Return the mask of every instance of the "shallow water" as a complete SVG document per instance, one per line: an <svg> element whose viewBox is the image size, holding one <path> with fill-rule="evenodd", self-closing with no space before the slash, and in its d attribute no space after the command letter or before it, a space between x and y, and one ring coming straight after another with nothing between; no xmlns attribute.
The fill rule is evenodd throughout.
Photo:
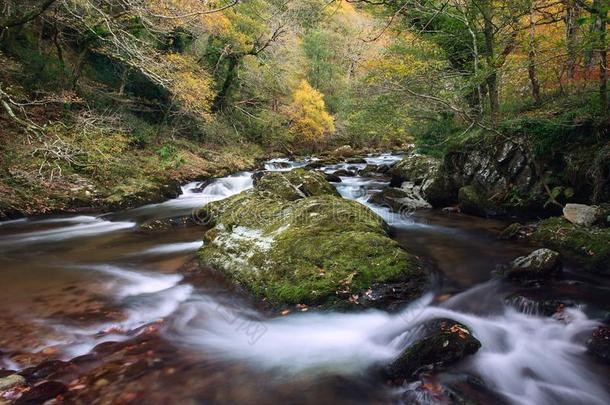
<svg viewBox="0 0 610 405"><path fill-rule="evenodd" d="M494 268L532 250L531 246L497 240L497 234L507 223L431 210L395 213L367 202L370 194L387 186L388 178L345 177L336 186L341 195L369 206L391 225L393 236L407 249L430 260L441 276L431 292L398 313L371 311L348 314L300 312L278 317L269 316L212 270L189 272L188 266L202 242L202 227L190 222L156 229L147 225L158 219L186 216L204 204L234 195L252 186L251 173L241 173L220 180L185 184L179 198L119 213L46 217L0 223L0 274L4 281L0 294L0 352L2 368L22 369L46 359L72 360L70 371L60 371L54 377L74 388L74 401L82 403L104 402L174 403L365 403L412 402L414 386L390 387L373 371L393 360L412 339L420 321L446 316L469 325L484 346L476 355L433 379L444 384L458 378L462 388L472 389L472 384L462 382L468 375L480 378L487 387L479 398L485 403L503 401L521 404L610 404L608 368L598 364L585 353L584 343L610 304L608 280L582 274L577 267L567 263L566 276L545 286L520 287L491 280ZM504 298L515 292L546 298L566 298L578 302L559 319L523 314L505 305ZM279 159L266 163L266 170L287 170L307 164ZM379 164L395 162L399 156L383 155L366 158L368 163ZM441 403L445 400L416 390L417 397L423 403ZM352 165L341 165L325 168L329 172Z"/></svg>

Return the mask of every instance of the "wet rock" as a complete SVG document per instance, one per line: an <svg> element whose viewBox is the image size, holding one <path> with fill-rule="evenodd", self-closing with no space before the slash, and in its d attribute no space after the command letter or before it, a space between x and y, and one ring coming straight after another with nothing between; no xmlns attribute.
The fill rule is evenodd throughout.
<svg viewBox="0 0 610 405"><path fill-rule="evenodd" d="M595 331L594 331L591 337L587 342L586 346L589 353L595 356L604 362L610 364L610 328L606 326L601 326Z"/></svg>
<svg viewBox="0 0 610 405"><path fill-rule="evenodd" d="M376 165L367 165L366 167L358 172L359 175L363 177L370 177L379 176L380 174L378 170L378 166Z"/></svg>
<svg viewBox="0 0 610 405"><path fill-rule="evenodd" d="M346 163L351 164L365 164L367 163L366 159L365 159L361 157L355 157L351 158L347 158L345 161Z"/></svg>
<svg viewBox="0 0 610 405"><path fill-rule="evenodd" d="M377 172L382 174L386 174L389 173L392 167L392 165L386 164L382 164L378 166L377 167Z"/></svg>
<svg viewBox="0 0 610 405"><path fill-rule="evenodd" d="M13 387L20 385L25 385L26 381L24 377L18 374L11 374L11 375L1 378L0 379L0 391L7 390Z"/></svg>
<svg viewBox="0 0 610 405"><path fill-rule="evenodd" d="M25 369L20 373L24 376L29 380L37 380L41 379L46 378L67 368L70 367L70 363L59 360L49 360L41 363L35 366Z"/></svg>
<svg viewBox="0 0 610 405"><path fill-rule="evenodd" d="M391 378L409 378L424 368L443 369L461 360L465 357L476 353L481 346L480 342L474 337L468 327L450 319L435 319L424 323L418 339L406 348L396 360L386 368L387 375Z"/></svg>
<svg viewBox="0 0 610 405"><path fill-rule="evenodd" d="M504 272L504 276L509 279L524 280L538 280L547 278L559 272L559 253L548 249L543 248L534 251L530 255L520 257L514 260Z"/></svg>
<svg viewBox="0 0 610 405"><path fill-rule="evenodd" d="M576 305L574 301L559 299L547 299L530 297L517 293L515 293L505 298L505 303L511 306L520 312L530 315L536 315L549 316L560 315L564 312L565 308L572 307Z"/></svg>
<svg viewBox="0 0 610 405"><path fill-rule="evenodd" d="M345 169L339 169L332 173L335 176L340 177L338 176L345 177L352 177L356 176L356 173L352 171Z"/></svg>
<svg viewBox="0 0 610 405"><path fill-rule="evenodd" d="M22 395L15 403L18 405L30 405L41 404L48 400L55 398L60 395L61 395L67 391L67 387L59 381L47 381L33 387Z"/></svg>
<svg viewBox="0 0 610 405"><path fill-rule="evenodd" d="M402 395L402 403L412 405L449 404L460 405L492 404L497 405L509 405L508 401L485 385L483 381L473 376L450 375L436 376L430 376L422 375L420 380L412 382L404 386L404 392Z"/></svg>
<svg viewBox="0 0 610 405"><path fill-rule="evenodd" d="M317 169L321 168L326 165L322 162L320 161L313 161L306 165L304 168L309 169Z"/></svg>
<svg viewBox="0 0 610 405"><path fill-rule="evenodd" d="M594 224L599 218L600 211L598 207L581 204L566 204L563 210L563 214L566 219L572 223L578 225L586 226L590 226Z"/></svg>
<svg viewBox="0 0 610 405"><path fill-rule="evenodd" d="M593 272L605 274L610 274L610 228L593 227L585 227L573 224L563 218L555 217L540 222L532 233L531 238L536 242L541 243L549 247L569 254L579 261L586 270Z"/></svg>
<svg viewBox="0 0 610 405"><path fill-rule="evenodd" d="M213 220L214 227L205 233L206 242L199 255L202 263L226 273L231 280L273 304L330 304L338 300L348 300L355 294L360 294L376 283L412 281L412 294L420 291L426 280L426 275L418 259L408 253L389 237L387 224L373 212L359 203L342 199L334 193L322 193L297 199L287 198L280 192L271 192L262 179L253 188L223 201L210 204L202 208ZM299 183L306 184L299 171L294 171L295 178L290 179L292 185ZM321 188L331 187L320 174L326 186ZM284 188L274 186L272 190Z"/></svg>
<svg viewBox="0 0 610 405"><path fill-rule="evenodd" d="M184 217L178 217L172 218L158 219L147 222L140 225L140 230L143 231L153 231L151 232L167 231L181 227L184 227L195 222L189 215Z"/></svg>
<svg viewBox="0 0 610 405"><path fill-rule="evenodd" d="M325 173L325 178L328 182L335 183L341 183L342 181L340 177L330 173Z"/></svg>
<svg viewBox="0 0 610 405"><path fill-rule="evenodd" d="M403 212L406 210L424 209L431 208L431 205L424 200L416 188L396 188L388 187L382 191L373 195L369 200L369 202L390 207L394 212Z"/></svg>
<svg viewBox="0 0 610 405"><path fill-rule="evenodd" d="M458 193L458 200L461 212L472 215L486 217L495 216L499 214L498 209L485 195L483 191L472 185L461 187Z"/></svg>

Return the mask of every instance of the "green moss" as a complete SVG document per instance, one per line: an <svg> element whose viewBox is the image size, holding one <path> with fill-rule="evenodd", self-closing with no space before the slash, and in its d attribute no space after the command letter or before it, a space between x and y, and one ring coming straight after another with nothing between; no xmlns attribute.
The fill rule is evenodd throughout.
<svg viewBox="0 0 610 405"><path fill-rule="evenodd" d="M610 228L586 227L575 225L560 217L553 217L545 220L541 222L533 235L534 239L554 249L567 251L579 258L588 270L597 272L606 273L610 273Z"/></svg>
<svg viewBox="0 0 610 405"><path fill-rule="evenodd" d="M472 185L461 187L458 193L458 200L462 212L474 215L486 216L495 214L495 205L486 197L484 192Z"/></svg>
<svg viewBox="0 0 610 405"><path fill-rule="evenodd" d="M201 262L219 269L258 296L276 304L316 303L328 304L338 299L347 298L368 288L373 284L405 279L425 281L424 274L415 258L399 247L397 243L387 236L386 226L379 217L367 208L355 202L328 195L305 198L289 202L275 198L269 198L257 189L245 192L220 203L213 203L202 210L216 227L206 233L206 243L200 252Z"/></svg>
<svg viewBox="0 0 610 405"><path fill-rule="evenodd" d="M500 233L499 238L501 239L510 240L518 238L521 230L524 226L520 223L513 223L507 227Z"/></svg>
<svg viewBox="0 0 610 405"><path fill-rule="evenodd" d="M287 172L276 172L266 173L256 182L257 191L270 193L283 199L291 201L305 197L323 195L331 195L338 196L338 194L332 185L326 181L325 176L321 172L302 169L298 169Z"/></svg>

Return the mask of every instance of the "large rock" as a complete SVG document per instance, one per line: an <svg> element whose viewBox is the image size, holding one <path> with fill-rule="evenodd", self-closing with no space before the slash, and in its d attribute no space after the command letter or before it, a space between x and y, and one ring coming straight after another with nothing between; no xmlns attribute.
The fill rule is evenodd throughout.
<svg viewBox="0 0 610 405"><path fill-rule="evenodd" d="M484 191L472 185L461 187L458 194L458 200L461 212L468 214L486 217L494 216L498 215L498 209L493 202L488 199Z"/></svg>
<svg viewBox="0 0 610 405"><path fill-rule="evenodd" d="M579 260L586 270L599 273L610 274L610 228L590 227L584 227L573 224L561 217L553 217L540 222L533 233L532 237L536 242L541 243L548 247L567 253Z"/></svg>
<svg viewBox="0 0 610 405"><path fill-rule="evenodd" d="M504 272L504 276L509 279L526 280L538 280L547 278L552 275L557 273L559 269L559 253L548 249L543 248L534 251L530 255L520 257L514 260Z"/></svg>
<svg viewBox="0 0 610 405"><path fill-rule="evenodd" d="M430 204L423 199L418 188L408 181L407 183L403 183L403 188L397 188L389 187L371 196L369 202L390 207L394 212L403 212L406 210L412 211L411 210L432 208Z"/></svg>
<svg viewBox="0 0 610 405"><path fill-rule="evenodd" d="M427 180L434 176L439 167L440 163L437 159L419 154L409 154L391 168L389 173L392 177L392 186L400 187L403 181L410 181L419 185L423 184Z"/></svg>
<svg viewBox="0 0 610 405"><path fill-rule="evenodd" d="M466 356L476 353L481 346L480 342L474 337L468 327L450 319L434 319L423 324L417 340L406 348L397 359L386 368L386 372L390 378L409 378L424 368L443 369L461 360Z"/></svg>
<svg viewBox="0 0 610 405"><path fill-rule="evenodd" d="M412 153L407 155L400 161L393 165L388 172L391 177L390 187L399 188L409 188L414 190L433 206L438 207L449 204L454 201L453 191L446 183L445 178L439 175L440 162L436 159L432 157Z"/></svg>
<svg viewBox="0 0 610 405"><path fill-rule="evenodd" d="M249 291L273 304L322 304L329 305L364 294L374 284L405 281L410 282L412 298L419 294L426 279L425 273L417 259L404 250L388 236L388 226L372 211L360 204L337 197L335 193L318 184L316 175L316 187L299 188L298 184L311 184L302 177L306 173L295 171L290 178L264 174L256 183L254 188L225 200L206 205L199 213L213 227L204 234L206 242L200 251L201 262L219 270Z"/></svg>
<svg viewBox="0 0 610 405"><path fill-rule="evenodd" d="M320 172L303 169L297 169L287 172L266 172L255 178L254 183L256 187L260 192L270 194L288 200L295 200L306 197L320 195L329 195L340 196L335 189L326 179L324 174Z"/></svg>
<svg viewBox="0 0 610 405"><path fill-rule="evenodd" d="M578 225L586 226L590 226L594 224L599 219L600 211L598 207L581 204L566 204L563 210L563 214L566 219L572 223Z"/></svg>

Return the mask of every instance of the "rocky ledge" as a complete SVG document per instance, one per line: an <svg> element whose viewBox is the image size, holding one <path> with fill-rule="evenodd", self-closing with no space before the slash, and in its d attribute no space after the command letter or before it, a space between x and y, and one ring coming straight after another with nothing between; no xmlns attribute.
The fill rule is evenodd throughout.
<svg viewBox="0 0 610 405"><path fill-rule="evenodd" d="M283 173L262 173L256 175L254 188L225 200L208 205L200 210L199 217L211 227L205 234L205 243L199 253L200 262L224 273L229 278L255 295L274 305L305 304L319 304L327 306L349 304L365 306L383 300L383 295L406 301L419 295L427 279L425 271L417 258L404 250L388 236L388 227L377 215L363 205L340 198L321 172L300 170ZM397 283L390 294L384 294L384 285Z"/></svg>

